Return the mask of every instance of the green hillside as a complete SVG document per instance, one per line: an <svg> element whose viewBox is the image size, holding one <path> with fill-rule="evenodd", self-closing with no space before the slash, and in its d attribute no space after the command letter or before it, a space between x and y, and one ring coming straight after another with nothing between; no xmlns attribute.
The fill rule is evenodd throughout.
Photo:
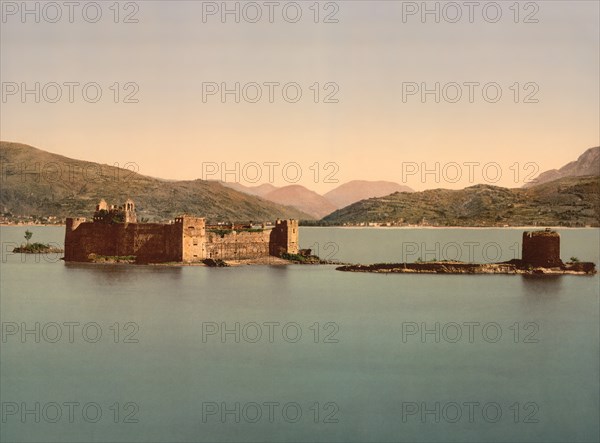
<svg viewBox="0 0 600 443"><path fill-rule="evenodd" d="M567 177L525 189L510 189L486 185L478 185L459 190L438 189L412 193L398 192L385 197L363 200L334 212L323 219L322 223L335 225L370 223L422 224L438 226L516 226L529 225L552 226L600 226L600 176L588 176L586 177Z"/></svg>
<svg viewBox="0 0 600 443"><path fill-rule="evenodd" d="M135 201L139 220L162 221L171 219L183 213L206 217L208 222L227 221L241 222L274 220L280 218L311 219L312 217L294 208L279 205L223 186L217 182L200 180L186 181L167 181L146 176L124 169L64 157L18 143L0 142L0 211L6 221L32 216L36 218L56 217L60 219L70 216L90 216L99 200L103 198L110 204L121 204L129 197Z"/></svg>

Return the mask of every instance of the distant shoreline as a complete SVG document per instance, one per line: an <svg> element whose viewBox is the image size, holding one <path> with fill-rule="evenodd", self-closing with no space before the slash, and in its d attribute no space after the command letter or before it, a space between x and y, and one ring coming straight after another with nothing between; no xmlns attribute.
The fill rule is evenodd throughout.
<svg viewBox="0 0 600 443"><path fill-rule="evenodd" d="M548 228L555 229L600 229L600 227L589 226L585 227L553 226L532 226L524 225L522 226L505 226L507 227L493 226L299 226L302 228L326 228L349 229L362 229L385 230L389 230L398 229L402 230L407 229L490 229L512 229L516 230L529 229L544 229ZM65 224L37 224L33 223L15 224L0 223L0 227L65 227Z"/></svg>
<svg viewBox="0 0 600 443"><path fill-rule="evenodd" d="M34 226L43 227L64 227L67 225L63 224L40 224L32 223L14 224L0 223L0 227L30 227L36 227Z"/></svg>
<svg viewBox="0 0 600 443"><path fill-rule="evenodd" d="M600 227L579 227L557 226L529 226L526 225L522 226L509 226L505 227L479 226L299 226L302 228L328 228L351 229L372 229L376 230L405 229L513 229L517 230L528 229L530 230L535 229L544 229L548 228L553 229L600 229Z"/></svg>

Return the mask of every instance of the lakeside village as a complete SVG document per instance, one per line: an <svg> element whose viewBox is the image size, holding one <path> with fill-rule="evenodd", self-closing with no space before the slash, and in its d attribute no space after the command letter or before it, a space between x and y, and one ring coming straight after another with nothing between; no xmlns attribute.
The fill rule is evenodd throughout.
<svg viewBox="0 0 600 443"><path fill-rule="evenodd" d="M299 220L297 224L301 227L360 227L371 228L402 227L406 228L451 227L455 227L430 222L424 218L417 224L406 222L402 219L390 222L353 222L337 223L326 222L319 220ZM48 215L44 216L32 215L28 216L22 215L16 215L6 211L0 214L0 226L65 226L67 217L60 217ZM492 223L487 224L483 222L472 227L508 228L511 227L538 227L537 221L527 225L520 224ZM560 223L559 226L564 227L591 228L592 225L580 223ZM265 221L259 224L269 227L274 225L272 221ZM232 224L227 222L218 222L217 225L224 226ZM175 220L164 220L164 223L173 223ZM138 222L141 223L149 223L145 219Z"/></svg>
<svg viewBox="0 0 600 443"><path fill-rule="evenodd" d="M60 217L49 215L42 216L36 215L15 215L5 209L5 212L0 214L0 225L9 226L65 226L67 217ZM322 226L365 227L433 227L438 225L429 223L426 219L422 219L418 224L410 224L401 219L393 222L363 222L353 223L333 224L316 220L299 220L299 226ZM510 225L502 224L497 224L492 227L507 227ZM267 226L272 226L272 221L266 221L262 223ZM165 223L171 223L175 220L164 220ZM223 225L228 224L224 222L217 223ZM143 220L139 223L148 223Z"/></svg>
<svg viewBox="0 0 600 443"><path fill-rule="evenodd" d="M39 216L33 215L27 216L19 215L15 215L9 212L3 212L0 216L0 225L5 226L65 226L65 218L53 216Z"/></svg>
<svg viewBox="0 0 600 443"><path fill-rule="evenodd" d="M14 215L9 212L0 215L0 226L65 226L68 217L44 216L40 216L32 215L30 216ZM256 224L255 226L259 226L263 225L268 226L273 226L272 221L266 221L260 224ZM228 222L218 222L218 226L226 226L232 224ZM175 219L171 220L165 220L165 223L174 223ZM148 223L148 221L143 220L138 223Z"/></svg>

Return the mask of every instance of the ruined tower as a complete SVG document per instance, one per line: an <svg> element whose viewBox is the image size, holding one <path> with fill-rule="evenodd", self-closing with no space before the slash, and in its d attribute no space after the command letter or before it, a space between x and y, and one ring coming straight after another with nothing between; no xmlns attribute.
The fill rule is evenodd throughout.
<svg viewBox="0 0 600 443"><path fill-rule="evenodd" d="M105 211L107 212L109 209L107 202L103 199L101 199L97 205L96 208L96 212Z"/></svg>
<svg viewBox="0 0 600 443"><path fill-rule="evenodd" d="M197 262L206 258L206 224L204 218L193 217L185 215L175 219L175 224L181 233L182 239L182 262Z"/></svg>
<svg viewBox="0 0 600 443"><path fill-rule="evenodd" d="M64 261L77 261L78 253L82 248L81 242L76 232L78 228L82 223L86 223L86 218L80 217L73 218L66 218L65 240L65 244Z"/></svg>
<svg viewBox="0 0 600 443"><path fill-rule="evenodd" d="M536 267L546 267L546 268L563 266L560 256L560 235L555 231L547 229L543 231L527 231L523 233L522 244L522 260L524 264Z"/></svg>
<svg viewBox="0 0 600 443"><path fill-rule="evenodd" d="M298 220L283 220L277 219L275 226L271 231L270 240L270 255L276 256L280 256L284 253L291 254L298 254Z"/></svg>
<svg viewBox="0 0 600 443"><path fill-rule="evenodd" d="M134 201L128 198L122 206L112 205L109 206L105 200L101 199L97 205L93 218L93 222L104 223L137 223L137 218Z"/></svg>
<svg viewBox="0 0 600 443"><path fill-rule="evenodd" d="M123 206L124 220L125 223L137 223L137 217L133 200L129 199L127 199Z"/></svg>

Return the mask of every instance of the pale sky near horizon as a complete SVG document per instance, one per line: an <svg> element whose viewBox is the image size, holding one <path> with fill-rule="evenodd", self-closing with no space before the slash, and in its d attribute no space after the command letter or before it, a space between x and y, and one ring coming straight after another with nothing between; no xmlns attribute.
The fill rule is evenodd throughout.
<svg viewBox="0 0 600 443"><path fill-rule="evenodd" d="M420 190L432 188L461 188L478 182L518 188L528 173L560 167L600 142L599 1L546 1L530 2L498 1L502 17L492 24L497 8L489 2L478 2L470 24L467 2L440 2L440 24L433 15L409 14L423 2L379 1L319 2L319 23L314 23L315 1L297 1L303 16L294 24L295 5L278 1L270 24L266 2L240 5L240 24L231 14L223 24L219 14L202 16L223 2L179 1L120 2L118 23L114 23L115 1L99 2L102 17L94 24L94 2L78 2L70 24L66 2L27 2L29 8L40 8L40 24L33 13L22 17L22 2L2 2L0 73L2 84L0 139L20 142L69 157L110 164L136 162L141 174L170 179L221 178L206 175L209 165L262 164L260 183L240 182L250 185L267 182L269 169L263 163L274 162L274 185L292 184L284 179L282 165L297 163L303 174L298 183L323 194L338 184L324 182L329 172L341 183L354 179L394 181ZM227 84L231 89L236 84L260 83L264 95L258 103L249 103L241 93L238 104L231 93L223 104L218 93L202 99L208 83ZM288 103L277 86L272 104L264 82L299 83L303 97L296 103ZM103 94L97 103L87 103L77 85L70 104L66 82L97 83ZM496 83L503 95L496 103L489 103L482 95L482 85ZM433 88L440 82L440 104L433 95L404 95L412 86ZM413 167L433 169L440 162L440 176L405 175ZM123 103L128 81L137 84L136 103ZM326 83L336 83L338 103L324 103L324 97L334 89ZM39 104L34 93L21 97L23 87L33 89L40 83ZM453 104L456 90L452 82L459 84L464 96ZM51 83L59 83L63 97L52 104L57 89ZM477 82L471 104L467 82ZM256 12L256 4L264 16L256 23L250 23ZM319 103L314 103L314 83L319 83ZM139 23L122 23L129 12ZM339 23L322 23L329 12ZM114 83L119 82L118 104L114 100ZM256 90L249 85L246 99L253 99ZM496 168L491 163L499 164L501 177L495 182ZM538 103L524 103L531 92ZM255 168L248 166L245 173L254 178ZM459 9L464 17L450 24ZM319 163L320 173L316 182L314 163ZM468 181L469 166L472 162L473 182ZM486 98L493 99L494 86ZM59 9L63 17L54 20Z"/></svg>

